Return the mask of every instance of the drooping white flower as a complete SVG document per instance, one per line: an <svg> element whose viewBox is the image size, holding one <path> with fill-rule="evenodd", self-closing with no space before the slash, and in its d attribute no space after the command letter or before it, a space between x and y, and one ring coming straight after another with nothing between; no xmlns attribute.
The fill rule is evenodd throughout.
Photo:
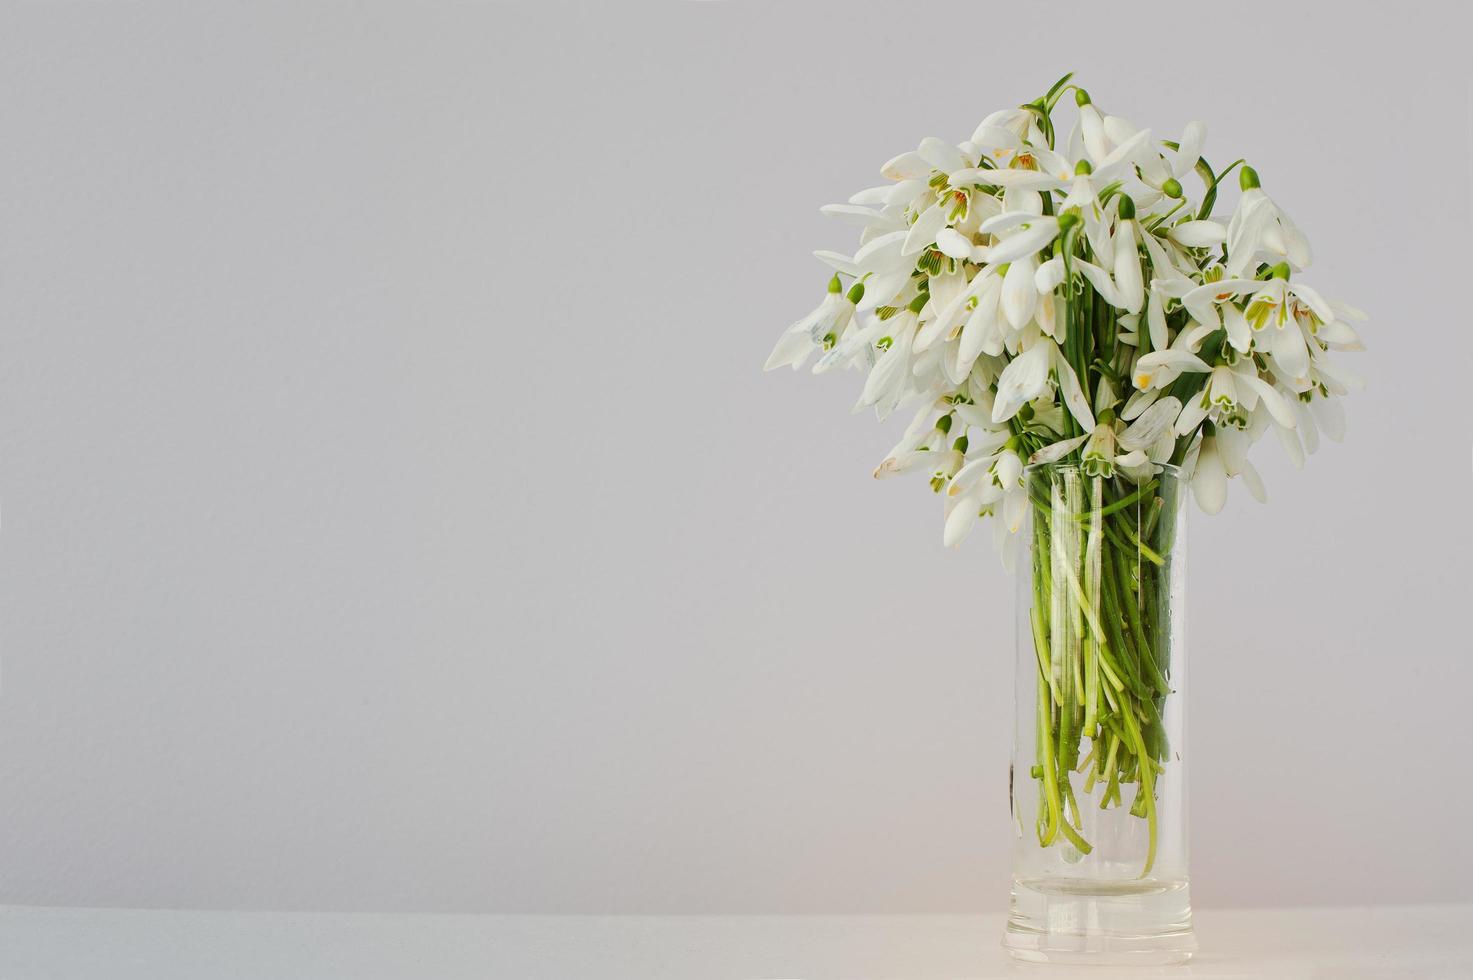
<svg viewBox="0 0 1473 980"><path fill-rule="evenodd" d="M1212 367L1190 351L1178 349L1168 349L1148 352L1138 359L1134 369L1133 380L1137 389L1159 388L1167 386L1184 372L1210 372Z"/></svg>
<svg viewBox="0 0 1473 980"><path fill-rule="evenodd" d="M1168 234L1171 239L1184 247L1195 248L1209 248L1226 242L1227 229L1218 222L1204 219L1181 222L1170 227Z"/></svg>
<svg viewBox="0 0 1473 980"><path fill-rule="evenodd" d="M1148 185L1160 191L1169 179L1179 181L1194 169L1205 142L1206 126L1202 121L1193 121L1188 123L1175 150L1158 150L1138 162L1142 179Z"/></svg>
<svg viewBox="0 0 1473 980"><path fill-rule="evenodd" d="M890 303L909 281L915 264L914 258L903 254L903 248L909 231L897 231L887 233L869 241L858 250L853 258L853 263L858 275L864 277L865 293L858 305L859 311L867 311Z"/></svg>
<svg viewBox="0 0 1473 980"><path fill-rule="evenodd" d="M1226 502L1227 488L1227 473L1217 449L1217 438L1209 434L1202 439L1191 478L1191 489L1200 508L1207 514L1218 514Z"/></svg>
<svg viewBox="0 0 1473 980"><path fill-rule="evenodd" d="M1231 278L1254 272L1260 263L1274 264L1285 260L1294 270L1302 270L1310 264L1312 257L1307 239L1282 210L1262 190L1257 173L1253 168L1244 166L1239 174L1243 193L1227 229L1226 243L1228 252L1227 275Z"/></svg>
<svg viewBox="0 0 1473 980"><path fill-rule="evenodd" d="M1141 449L1120 452L1115 422L1101 422L1093 429L1084 445L1081 455L1081 467L1087 475L1108 478L1114 476L1117 465L1126 468L1138 466L1147 462L1147 454Z"/></svg>
<svg viewBox="0 0 1473 980"><path fill-rule="evenodd" d="M1023 406L1050 391L1050 372L1057 376L1061 395L1067 408L1085 429L1094 429L1094 418L1076 372L1069 364L1056 344L1048 337L1039 337L1029 347L1010 362L999 378L992 416L993 422L1002 422L1013 417Z"/></svg>
<svg viewBox="0 0 1473 980"><path fill-rule="evenodd" d="M1059 223L1057 217L1018 211L1001 214L983 223L980 231L1000 237L995 245L975 248L973 255L974 259L996 265L1013 262L1035 255L1059 236Z"/></svg>
<svg viewBox="0 0 1473 980"><path fill-rule="evenodd" d="M863 286L854 286L847 295L843 292L839 278L836 274L830 281L825 299L814 311L797 321L781 336L764 366L764 371L790 365L796 371L814 352L835 345L846 331L855 313L855 298L862 294Z"/></svg>
<svg viewBox="0 0 1473 980"><path fill-rule="evenodd" d="M912 377L910 371L913 341L919 326L915 310L908 309L896 315L890 323L888 336L877 342L880 351L867 379L856 409L873 406L881 419L887 417L900 403L908 392Z"/></svg>

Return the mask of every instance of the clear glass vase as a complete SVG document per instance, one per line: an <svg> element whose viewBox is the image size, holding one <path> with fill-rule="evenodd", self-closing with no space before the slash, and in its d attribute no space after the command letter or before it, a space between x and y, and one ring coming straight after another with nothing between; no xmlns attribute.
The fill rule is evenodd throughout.
<svg viewBox="0 0 1473 980"><path fill-rule="evenodd" d="M1004 943L1014 956L1028 961L1153 965L1185 961L1196 948L1191 923L1187 870L1184 716L1185 489L1174 466L1151 467L1155 474L1133 473L1140 483L1097 461L1092 464L1047 464L1028 467L1029 521L1019 536L1015 732L1011 794L1015 839L1011 909Z"/></svg>

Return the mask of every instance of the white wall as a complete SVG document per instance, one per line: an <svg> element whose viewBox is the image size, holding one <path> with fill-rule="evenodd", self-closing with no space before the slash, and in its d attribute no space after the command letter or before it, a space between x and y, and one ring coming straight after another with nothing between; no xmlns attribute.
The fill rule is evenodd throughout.
<svg viewBox="0 0 1473 980"><path fill-rule="evenodd" d="M1194 524L1191 594L1194 889L1206 905L1464 898L1473 857L1468 712L1473 523L1469 460L1469 74L1461 47L1470 25L1421 5L1107 5L1058 9L980 4L826 10L695 4L642 12L401 4L394 7L10 5L0 37L0 541L0 902L446 910L631 911L918 911L999 908L1006 891L1012 589L981 535L960 553L941 548L940 506L916 482L867 479L895 433L848 413L856 380L759 373L775 334L815 301L825 277L808 250L850 244L816 209L874 181L879 163L929 133L963 139L986 111L1031 97L1071 67L1102 104L1167 133L1205 117L1213 160L1247 155L1318 246L1314 283L1374 314L1349 436L1295 474L1271 444L1259 456L1273 501L1261 508L1237 490L1226 514Z"/></svg>

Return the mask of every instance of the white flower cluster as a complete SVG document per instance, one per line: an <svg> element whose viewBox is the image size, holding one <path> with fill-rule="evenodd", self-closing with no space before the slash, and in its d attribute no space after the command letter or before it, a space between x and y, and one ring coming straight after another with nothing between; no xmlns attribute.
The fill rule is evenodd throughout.
<svg viewBox="0 0 1473 980"><path fill-rule="evenodd" d="M1089 474L1144 482L1170 462L1181 467L1202 510L1215 514L1225 503L1228 478L1241 476L1255 498L1265 494L1247 451L1271 429L1296 466L1317 447L1319 430L1338 440L1344 427L1338 396L1360 381L1330 359L1330 351L1362 349L1354 326L1365 314L1326 299L1298 278L1311 259L1309 242L1241 160L1216 173L1201 155L1205 126L1193 121L1179 141L1159 141L1119 116L1104 115L1068 76L1028 106L991 113L960 145L929 137L880 168L888 183L821 209L862 227L855 254L814 253L836 271L822 304L783 333L766 365L801 367L816 353L815 374L848 367L868 372L857 409L873 406L882 420L900 406L919 404L914 420L874 475L924 471L946 502L945 542L955 545L983 515L997 514L999 538L1020 526L1028 503L1021 476L1026 463L1076 459ZM1235 168L1242 193L1230 218L1213 215L1220 183ZM1079 108L1076 124L1056 148L1053 112L1068 91ZM1202 185L1194 201L1185 185Z"/></svg>

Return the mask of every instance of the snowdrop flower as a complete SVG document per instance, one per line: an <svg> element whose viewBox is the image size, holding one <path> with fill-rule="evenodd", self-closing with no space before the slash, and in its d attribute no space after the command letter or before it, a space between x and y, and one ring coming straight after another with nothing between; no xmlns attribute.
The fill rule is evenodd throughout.
<svg viewBox="0 0 1473 980"><path fill-rule="evenodd" d="M1032 257L1058 237L1060 232L1059 218L1022 211L1015 211L1001 214L984 222L980 229L983 233L998 236L999 240L992 247L980 246L973 250L973 260L986 262L995 266Z"/></svg>
<svg viewBox="0 0 1473 980"><path fill-rule="evenodd" d="M1139 313L1142 308L1144 296L1140 257L1137 250L1140 232L1135 217L1135 205L1131 197L1121 194L1118 199L1118 218L1112 240L1114 255L1114 279L1121 307L1130 313Z"/></svg>
<svg viewBox="0 0 1473 980"><path fill-rule="evenodd" d="M1021 524L1028 505L1027 493L1022 477L1024 465L1011 439L998 450L968 462L951 479L946 492L952 509L948 513L944 535L945 543L949 546L956 544L969 533L979 516L995 507L1000 508L1003 521L1010 531L1016 531Z"/></svg>
<svg viewBox="0 0 1473 980"><path fill-rule="evenodd" d="M1081 457L1082 468L1087 475L1106 478L1114 476L1117 465L1124 468L1137 467L1147 462L1148 456L1142 448L1124 452L1119 452L1116 424L1112 421L1099 423L1091 433L1084 445Z"/></svg>
<svg viewBox="0 0 1473 980"><path fill-rule="evenodd" d="M1178 182L1195 168L1206 138L1206 125L1200 121L1193 121L1188 123L1175 151L1157 152L1139 162L1143 182L1158 190L1163 190L1170 180Z"/></svg>
<svg viewBox="0 0 1473 980"><path fill-rule="evenodd" d="M1228 251L1227 274L1230 278L1253 272L1262 261L1271 264L1286 260L1293 269L1301 270L1309 265L1312 257L1308 241L1283 211L1262 191L1258 175L1253 168L1244 166L1240 173L1240 185L1243 192L1227 230L1226 242Z"/></svg>
<svg viewBox="0 0 1473 980"><path fill-rule="evenodd" d="M1180 349L1169 349L1150 352L1138 358L1134 371L1133 380L1137 389L1161 388L1171 384L1184 372L1208 373L1212 368L1198 356L1188 351Z"/></svg>
<svg viewBox="0 0 1473 980"><path fill-rule="evenodd" d="M1075 371L1069 364L1058 347L1051 339L1040 337L1026 350L1009 363L999 379L992 415L992 422L1001 422L1012 418L1027 403L1040 397L1050 390L1050 371L1056 374L1065 405L1085 429L1094 429L1094 418Z"/></svg>
<svg viewBox="0 0 1473 980"><path fill-rule="evenodd" d="M924 297L919 297L890 321L880 321L887 326L886 335L875 341L877 352L876 361L870 371L856 409L873 406L879 418L884 419L894 410L909 392L912 381L911 365L913 354L913 344L918 328L918 312L924 304Z"/></svg>
<svg viewBox="0 0 1473 980"><path fill-rule="evenodd" d="M1174 224L1167 233L1171 239L1182 246L1190 248L1209 248L1225 243L1227 236L1227 229L1218 222L1210 220L1190 220Z"/></svg>
<svg viewBox="0 0 1473 980"><path fill-rule="evenodd" d="M1175 423L1182 409L1181 402L1173 396L1166 396L1155 401L1126 426L1118 440L1120 447L1130 454L1139 453L1144 455L1146 461L1116 459L1117 464L1126 469L1128 475L1137 480L1144 479L1154 471L1152 464L1170 462L1176 447Z"/></svg>
<svg viewBox="0 0 1473 980"><path fill-rule="evenodd" d="M1288 280L1289 268L1285 262L1275 267L1272 278L1261 284L1244 312L1246 323L1260 336L1254 340L1254 347L1266 350L1277 373L1297 390L1304 391L1310 387L1310 343L1319 324L1334 322L1334 310L1315 290L1301 283L1292 283ZM1262 342L1263 331L1267 331L1267 344Z"/></svg>
<svg viewBox="0 0 1473 980"><path fill-rule="evenodd" d="M854 255L853 264L865 287L865 294L857 308L861 311L871 310L894 299L903 286L908 283L916 260L902 252L909 231L897 231L884 234L866 243Z"/></svg>
<svg viewBox="0 0 1473 980"><path fill-rule="evenodd" d="M1226 502L1227 488L1227 474L1222 459L1217 450L1217 441L1215 435L1207 435L1202 440L1192 472L1190 483L1193 495L1201 509L1208 514L1218 514Z"/></svg>
<svg viewBox="0 0 1473 980"><path fill-rule="evenodd" d="M853 285L847 294L843 293L839 278L836 274L830 281L825 298L818 308L792 325L780 338L764 366L764 371L783 366L791 366L796 371L814 351L832 347L846 331L855 313L855 303L865 290L862 284Z"/></svg>

